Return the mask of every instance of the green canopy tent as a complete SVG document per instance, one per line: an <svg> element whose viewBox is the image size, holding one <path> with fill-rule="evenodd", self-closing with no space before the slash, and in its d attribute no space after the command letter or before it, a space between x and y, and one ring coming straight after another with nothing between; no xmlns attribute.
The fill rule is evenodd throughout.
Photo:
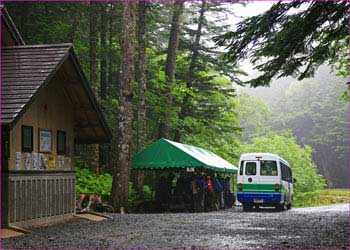
<svg viewBox="0 0 350 250"><path fill-rule="evenodd" d="M179 143L162 138L145 148L134 156L132 160L132 169L137 170L166 170L184 168L204 168L212 170L216 172L236 173L238 168L212 152L198 147Z"/></svg>

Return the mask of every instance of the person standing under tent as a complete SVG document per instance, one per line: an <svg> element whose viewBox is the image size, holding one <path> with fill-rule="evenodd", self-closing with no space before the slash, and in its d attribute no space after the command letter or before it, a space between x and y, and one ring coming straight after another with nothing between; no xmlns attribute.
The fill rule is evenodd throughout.
<svg viewBox="0 0 350 250"><path fill-rule="evenodd" d="M231 208L234 204L234 196L231 183L230 177L227 176L225 179L225 201L226 207Z"/></svg>
<svg viewBox="0 0 350 250"><path fill-rule="evenodd" d="M206 191L205 202L205 206L207 211L212 211L214 208L215 203L214 194L214 190L213 183L209 174L206 179Z"/></svg>
<svg viewBox="0 0 350 250"><path fill-rule="evenodd" d="M197 180L197 184L199 188L198 192L199 200L199 211L202 212L204 211L205 204L205 200L206 184L203 173L199 173L196 179Z"/></svg>

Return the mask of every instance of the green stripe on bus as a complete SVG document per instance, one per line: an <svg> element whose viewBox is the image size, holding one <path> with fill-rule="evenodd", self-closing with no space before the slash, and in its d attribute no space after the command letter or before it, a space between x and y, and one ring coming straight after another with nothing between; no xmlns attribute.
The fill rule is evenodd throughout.
<svg viewBox="0 0 350 250"><path fill-rule="evenodd" d="M275 184L243 184L243 188L242 192L251 192L268 193L275 193ZM283 186L280 186L280 192L282 187L283 190Z"/></svg>

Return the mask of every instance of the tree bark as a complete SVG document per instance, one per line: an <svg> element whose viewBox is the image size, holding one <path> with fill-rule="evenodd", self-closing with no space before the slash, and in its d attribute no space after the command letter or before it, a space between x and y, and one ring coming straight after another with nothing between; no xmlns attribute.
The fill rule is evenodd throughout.
<svg viewBox="0 0 350 250"><path fill-rule="evenodd" d="M112 83L113 69L112 61L113 53L113 38L114 34L113 23L113 19L114 5L112 1L110 4L108 23L109 21L109 44L108 53L109 57L108 68L108 81L110 85ZM108 93L108 89L107 87L107 91Z"/></svg>
<svg viewBox="0 0 350 250"><path fill-rule="evenodd" d="M101 46L100 55L100 95L101 101L105 101L107 98L107 79L106 81L107 73L107 44L106 40L107 36L107 28L108 24L107 15L107 3L103 2L101 3L100 4L100 35ZM105 144L100 144L99 147L99 164L101 172L106 169L105 168L107 159L107 145ZM103 111L104 109L104 105L102 105Z"/></svg>
<svg viewBox="0 0 350 250"><path fill-rule="evenodd" d="M135 38L136 16L136 2L123 2L122 23L122 29L120 45L121 47L121 55L120 94L118 110L118 119L119 121L117 134L118 148L118 156L117 161L114 167L112 190L112 195L113 205L116 211L121 210L122 207L127 207L130 175L131 167L131 155L132 133L133 105L133 92L134 70Z"/></svg>
<svg viewBox="0 0 350 250"><path fill-rule="evenodd" d="M97 10L98 6L95 2L90 2L90 20L89 21L90 29L90 81L92 89L97 99L99 99L98 95L97 86L98 79L97 48L97 28L98 14ZM100 174L99 161L99 144L95 144L87 147L91 148L92 160L89 164L92 171L96 174Z"/></svg>
<svg viewBox="0 0 350 250"><path fill-rule="evenodd" d="M206 1L203 0L202 3L199 16L197 28L195 36L195 40L193 45L191 61L188 71L188 79L190 79L186 82L186 86L187 90L192 88L192 83L194 76L194 71L196 67L199 51L200 40L202 33L202 27L204 23L204 16L206 9ZM183 99L180 111L178 117L180 121L181 122L179 124L182 124L181 121L183 121L190 113L190 104L191 96L187 92ZM178 141L179 142L181 138L180 125L178 125L178 126L175 132L174 141Z"/></svg>
<svg viewBox="0 0 350 250"><path fill-rule="evenodd" d="M101 3L100 19L101 23L100 31L101 47L101 53L100 74L100 96L102 100L106 100L107 94L107 83L106 78L107 70L106 72L107 64L107 52L106 54L107 46L106 40L107 30L107 12L106 7L107 7L106 3Z"/></svg>
<svg viewBox="0 0 350 250"><path fill-rule="evenodd" d="M170 31L168 47L167 54L167 59L165 69L165 73L167 82L167 86L165 96L166 96L165 101L165 111L166 109L164 120L160 121L159 132L159 137L163 137L170 138L170 125L172 101L173 100L172 95L172 91L175 73L176 67L176 61L179 41L180 29L180 21L183 10L184 4L183 2L174 2L174 10L172 20L171 31Z"/></svg>
<svg viewBox="0 0 350 250"><path fill-rule="evenodd" d="M95 95L97 97L98 92L97 91L97 83L98 79L97 68L97 22L98 18L97 11L96 12L97 7L96 3L92 2L90 2L90 18L89 22L90 28L90 76L90 82Z"/></svg>
<svg viewBox="0 0 350 250"><path fill-rule="evenodd" d="M78 12L74 19L72 24L68 32L67 37L67 42L72 43L74 42L74 39L76 31L77 31L81 21L82 16L82 12Z"/></svg>
<svg viewBox="0 0 350 250"><path fill-rule="evenodd" d="M147 88L146 83L146 20L146 14L148 6L146 2L138 2L138 31L137 35L138 45L138 52L136 76L136 80L138 83L138 93L137 116L137 151L141 150L145 146L147 129L146 131L146 102L145 93ZM143 197L142 187L143 183L143 170L139 170L135 172L134 184L136 182L136 186L139 196Z"/></svg>

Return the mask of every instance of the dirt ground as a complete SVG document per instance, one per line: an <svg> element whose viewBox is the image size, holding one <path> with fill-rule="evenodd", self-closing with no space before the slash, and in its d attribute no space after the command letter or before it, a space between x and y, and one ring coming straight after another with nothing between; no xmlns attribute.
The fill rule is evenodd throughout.
<svg viewBox="0 0 350 250"><path fill-rule="evenodd" d="M302 249L327 249L331 248L340 249L349 249L349 204L310 208L297 208L282 212L276 212L271 209L262 209L252 212L243 212L241 207L216 212L204 213L129 214L114 214L112 219L99 222L80 220L38 229L32 233L22 236L2 240L2 248L38 248L42 249L63 248L97 248L102 249L111 248L145 248L188 249L207 248L254 249L258 248L267 249Z"/></svg>

